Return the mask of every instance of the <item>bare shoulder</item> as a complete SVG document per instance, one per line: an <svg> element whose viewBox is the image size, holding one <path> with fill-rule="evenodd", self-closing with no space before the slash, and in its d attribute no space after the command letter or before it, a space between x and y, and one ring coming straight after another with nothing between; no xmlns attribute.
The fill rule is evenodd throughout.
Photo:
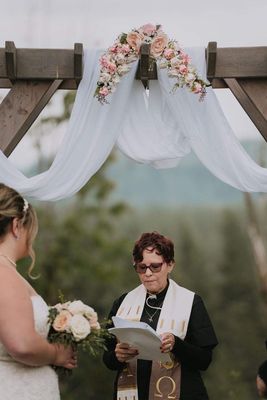
<svg viewBox="0 0 267 400"><path fill-rule="evenodd" d="M15 268L9 267L0 263L0 302L4 298L26 298L29 296L27 288L23 281L23 279L19 273L17 272Z"/></svg>

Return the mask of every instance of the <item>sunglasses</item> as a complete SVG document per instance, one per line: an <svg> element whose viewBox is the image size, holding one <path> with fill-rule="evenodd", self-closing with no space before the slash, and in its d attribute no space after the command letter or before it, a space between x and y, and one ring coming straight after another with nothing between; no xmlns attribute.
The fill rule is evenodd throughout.
<svg viewBox="0 0 267 400"><path fill-rule="evenodd" d="M147 265L143 263L138 263L133 265L137 273L142 274L146 273L146 270L149 269L152 273L156 273L161 271L163 264L163 262L159 263L152 263L149 265Z"/></svg>

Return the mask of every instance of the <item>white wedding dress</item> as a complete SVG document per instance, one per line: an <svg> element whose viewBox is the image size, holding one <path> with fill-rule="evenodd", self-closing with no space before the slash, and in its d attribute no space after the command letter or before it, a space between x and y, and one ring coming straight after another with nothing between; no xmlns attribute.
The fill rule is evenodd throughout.
<svg viewBox="0 0 267 400"><path fill-rule="evenodd" d="M13 360L7 352L4 346L0 342L0 400L60 400L60 398L57 375L53 369L49 366L34 367L23 364ZM42 337L47 338L48 328L47 321L48 309L47 305L41 297L36 295L31 297L33 308L36 332L37 331Z"/></svg>

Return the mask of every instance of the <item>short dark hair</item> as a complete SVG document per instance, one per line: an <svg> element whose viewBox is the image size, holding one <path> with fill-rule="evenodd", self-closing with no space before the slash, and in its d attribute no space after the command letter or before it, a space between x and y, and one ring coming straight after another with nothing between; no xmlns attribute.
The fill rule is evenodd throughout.
<svg viewBox="0 0 267 400"><path fill-rule="evenodd" d="M157 251L158 254L162 256L164 260L167 264L174 261L174 246L172 241L168 238L155 231L151 232L143 233L139 239L135 243L133 250L133 259L135 263L143 261L143 253L145 249L150 248Z"/></svg>

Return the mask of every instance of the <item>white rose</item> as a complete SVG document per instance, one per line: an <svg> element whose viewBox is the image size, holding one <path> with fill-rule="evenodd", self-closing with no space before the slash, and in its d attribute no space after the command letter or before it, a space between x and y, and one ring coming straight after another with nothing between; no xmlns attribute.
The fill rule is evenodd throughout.
<svg viewBox="0 0 267 400"><path fill-rule="evenodd" d="M96 317L97 317L97 314L93 308L89 306L86 306L86 308L84 312L84 316L89 319Z"/></svg>
<svg viewBox="0 0 267 400"><path fill-rule="evenodd" d="M99 81L103 83L108 82L110 79L110 74L106 73L107 72L102 72L99 78Z"/></svg>
<svg viewBox="0 0 267 400"><path fill-rule="evenodd" d="M70 311L73 315L78 314L83 314L88 306L85 305L82 301L78 300L71 302L68 307L69 313Z"/></svg>
<svg viewBox="0 0 267 400"><path fill-rule="evenodd" d="M90 334L91 330L89 322L86 318L79 314L77 314L72 317L69 323L69 327L76 341L79 341L85 338Z"/></svg>
<svg viewBox="0 0 267 400"><path fill-rule="evenodd" d="M180 58L176 56L177 57L173 57L170 61L171 63L171 67L174 68L178 68L181 63L181 62Z"/></svg>
<svg viewBox="0 0 267 400"><path fill-rule="evenodd" d="M116 85L117 84L120 82L120 78L118 74L116 74L113 79L113 81Z"/></svg>
<svg viewBox="0 0 267 400"><path fill-rule="evenodd" d="M120 53L115 56L117 57L115 57L118 64L123 64L125 62L125 58L123 54Z"/></svg>
<svg viewBox="0 0 267 400"><path fill-rule="evenodd" d="M195 80L195 75L193 73L189 73L185 75L185 80L188 84L189 83Z"/></svg>
<svg viewBox="0 0 267 400"><path fill-rule="evenodd" d="M125 74L126 73L130 70L130 67L124 64L125 65L119 65L117 69L118 74L121 75Z"/></svg>

